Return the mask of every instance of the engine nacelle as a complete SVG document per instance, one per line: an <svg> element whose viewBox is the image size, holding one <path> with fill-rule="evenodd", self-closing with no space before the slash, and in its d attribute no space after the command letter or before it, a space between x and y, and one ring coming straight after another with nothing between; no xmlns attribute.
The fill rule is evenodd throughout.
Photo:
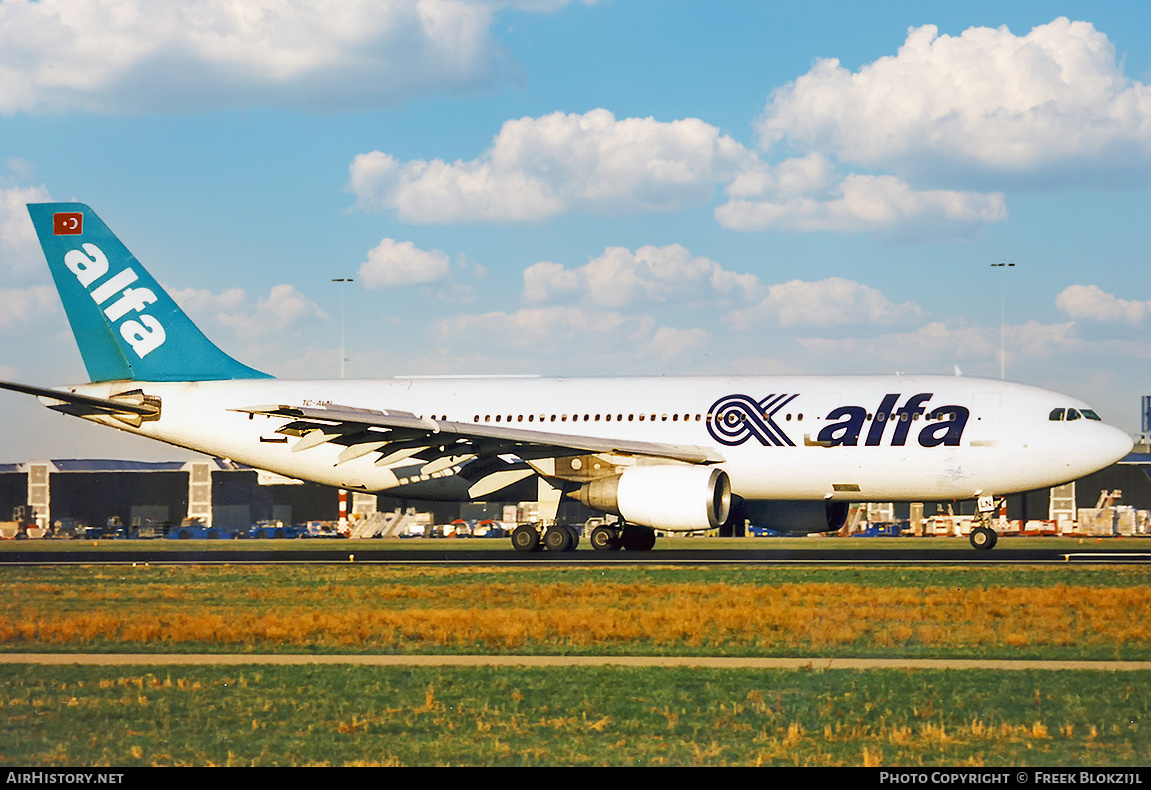
<svg viewBox="0 0 1151 790"><path fill-rule="evenodd" d="M583 504L591 508L620 516L627 522L668 531L698 531L716 528L727 520L731 506L731 486L727 473L715 467L666 465L629 467L620 474L595 480L583 486L576 495Z"/></svg>
<svg viewBox="0 0 1151 790"><path fill-rule="evenodd" d="M765 527L781 532L804 533L829 532L840 529L846 521L850 506L848 502L836 501L749 501L744 503L740 515L746 517L753 525Z"/></svg>

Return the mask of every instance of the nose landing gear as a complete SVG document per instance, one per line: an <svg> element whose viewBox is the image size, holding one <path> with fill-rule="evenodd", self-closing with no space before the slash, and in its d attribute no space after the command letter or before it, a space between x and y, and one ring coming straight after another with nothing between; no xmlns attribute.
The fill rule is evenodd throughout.
<svg viewBox="0 0 1151 790"><path fill-rule="evenodd" d="M996 546L998 535L991 526L993 513L1001 506L1003 499L996 500L995 496L979 496L977 501L978 519L978 525L972 529L969 538L972 547L978 550L989 550Z"/></svg>
<svg viewBox="0 0 1151 790"><path fill-rule="evenodd" d="M978 526L973 528L969 536L969 540L973 548L981 550L990 550L997 544L997 534L992 528L985 526Z"/></svg>

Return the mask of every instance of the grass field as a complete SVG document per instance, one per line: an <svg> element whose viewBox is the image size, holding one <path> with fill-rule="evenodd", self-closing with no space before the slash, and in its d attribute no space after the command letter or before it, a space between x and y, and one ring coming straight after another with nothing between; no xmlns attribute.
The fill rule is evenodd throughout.
<svg viewBox="0 0 1151 790"><path fill-rule="evenodd" d="M195 765L629 765L1111 766L1148 764L1148 673L1021 672L999 673L912 671L742 671L568 667L552 669L190 667L146 669L115 667L0 668L0 709L6 723L2 765L76 766Z"/></svg>
<svg viewBox="0 0 1151 790"><path fill-rule="evenodd" d="M1151 762L1150 673L1096 671L756 670L590 668L188 667L52 667L0 666L0 703L6 727L0 765L349 764L416 765L1145 765ZM0 651L578 654L1151 659L1151 568L1035 566L625 568L595 567L506 569L400 568L351 564L330 566L101 566L1 568Z"/></svg>

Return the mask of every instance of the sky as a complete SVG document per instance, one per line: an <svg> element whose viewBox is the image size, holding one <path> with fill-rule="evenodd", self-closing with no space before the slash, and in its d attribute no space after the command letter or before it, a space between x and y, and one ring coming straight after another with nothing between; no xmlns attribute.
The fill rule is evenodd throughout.
<svg viewBox="0 0 1151 790"><path fill-rule="evenodd" d="M530 374L566 376L921 373L1006 378L1075 396L1133 435L1140 431L1140 396L1151 391L1151 267L1147 266L1151 172L1151 5L1138 2L765 2L670 0L244 0L39 0L0 0L0 379L52 386L87 380L24 205L29 202L78 200L91 206L216 344L245 363L282 378L338 378L342 346L347 378L461 374ZM50 412L28 396L0 393L0 462L82 457L162 460L186 453Z"/></svg>

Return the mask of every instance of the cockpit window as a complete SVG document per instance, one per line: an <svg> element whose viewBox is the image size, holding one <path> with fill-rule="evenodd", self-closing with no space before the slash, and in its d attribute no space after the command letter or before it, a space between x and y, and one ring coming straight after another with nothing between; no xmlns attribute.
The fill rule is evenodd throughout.
<svg viewBox="0 0 1151 790"><path fill-rule="evenodd" d="M1073 421L1082 418L1095 421L1102 421L1097 413L1089 409L1078 410L1073 408L1056 408L1049 413L1049 421Z"/></svg>

